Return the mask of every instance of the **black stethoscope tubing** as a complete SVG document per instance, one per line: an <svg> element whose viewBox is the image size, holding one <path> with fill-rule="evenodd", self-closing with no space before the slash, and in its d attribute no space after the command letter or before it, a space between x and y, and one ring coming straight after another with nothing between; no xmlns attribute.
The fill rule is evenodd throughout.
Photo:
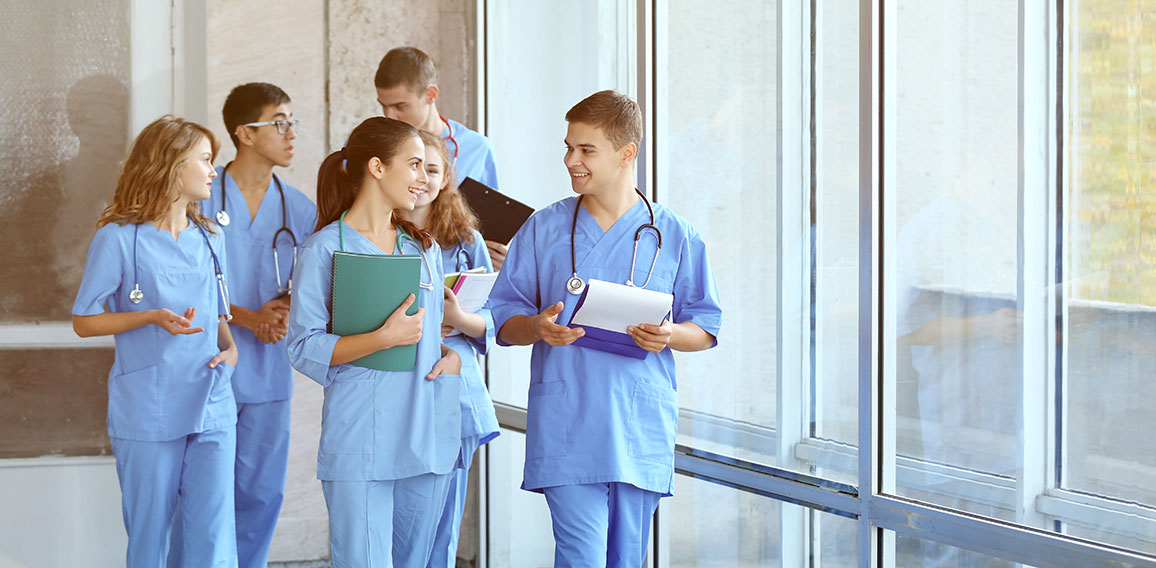
<svg viewBox="0 0 1156 568"><path fill-rule="evenodd" d="M651 223L640 225L635 232L633 242L634 243L630 273L626 282L628 286L645 288L651 278L662 243L662 234L655 224L655 218L652 206L641 191L635 188L636 192L648 209ZM645 282L640 286L636 286L633 281L633 274L637 257L637 250L639 241L642 234L645 229L651 229L656 238L656 251ZM577 276L576 267L575 238L577 220L582 197L581 195L577 198L572 220L570 236L570 250L572 273L572 277L568 279L566 285L569 292L574 295L581 294L585 287L585 282Z"/></svg>
<svg viewBox="0 0 1156 568"><path fill-rule="evenodd" d="M298 243L294 232L288 227L286 199L282 183L274 172L272 176L279 192L281 207L281 226L274 234L272 241L272 251L274 259L275 273L279 293L291 293L292 287L292 279L297 257ZM279 257L277 249L277 241L282 233L286 233L291 240L293 247L293 258L286 284L283 288L280 280ZM216 220L223 226L228 226L231 221L227 211L227 170L232 161L224 166L221 176L222 180L221 184L222 206L221 210L216 213Z"/></svg>

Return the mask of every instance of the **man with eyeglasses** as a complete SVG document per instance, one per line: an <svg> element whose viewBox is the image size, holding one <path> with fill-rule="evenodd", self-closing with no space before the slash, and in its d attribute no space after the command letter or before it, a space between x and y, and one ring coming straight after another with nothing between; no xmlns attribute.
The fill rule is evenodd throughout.
<svg viewBox="0 0 1156 568"><path fill-rule="evenodd" d="M239 567L266 567L268 552L283 499L288 458L293 377L285 345L293 270L298 246L312 233L316 220L316 208L309 198L273 173L274 167L288 167L292 161L298 122L293 116L288 95L281 89L269 83L248 83L233 88L222 107L223 120L236 150L236 159L217 169L209 199L199 202L205 215L216 222L224 233L229 263L226 274L231 294L232 330L240 355L232 383L238 409L235 479L236 529ZM180 530L173 530L169 567L181 548Z"/></svg>
<svg viewBox="0 0 1156 568"><path fill-rule="evenodd" d="M499 189L493 145L489 139L458 122L440 115L437 107L438 91L436 67L431 57L416 47L398 47L389 51L380 62L374 80L378 100L384 116L406 122L419 129L441 136L454 161L455 179L459 184L464 177L469 177L495 189ZM487 241L495 272L500 269L508 248L500 243Z"/></svg>

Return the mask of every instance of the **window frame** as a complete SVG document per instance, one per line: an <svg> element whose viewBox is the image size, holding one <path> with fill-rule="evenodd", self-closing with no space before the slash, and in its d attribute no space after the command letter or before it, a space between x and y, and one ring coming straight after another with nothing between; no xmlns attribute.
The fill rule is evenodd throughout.
<svg viewBox="0 0 1156 568"><path fill-rule="evenodd" d="M1026 564L1079 567L1106 564L1156 567L1156 557L1055 532L1058 523L1118 527L1136 523L1136 534L1156 535L1156 509L1062 489L1058 442L1066 426L1058 402L1064 386L1056 355L1057 313L1066 308L1054 294L1038 299L1023 290L1055 288L1056 212L1065 181L1061 174L1066 108L1063 22L1071 0L1018 0L1019 44L1019 295L1024 316L1022 392L1043 392L1020 407L1024 430L1019 447L1019 473L1016 479L938 465L935 474L985 496L984 504L1016 508L1015 524L896 496L896 481L909 485L929 471L929 463L895 453L895 392L887 377L894 376L893 362L885 354L895 336L895 317L884 317L894 283L884 278L896 261L884 245L894 201L887 176L895 170L895 144L887 136L898 101L884 86L895 84L895 38L885 33L896 15L895 1L859 0L858 333L858 447L811 436L805 426L811 415L810 363L800 334L807 311L783 306L810 306L808 254L800 266L785 267L787 249L811 245L804 229L807 195L782 191L783 187L809 187L814 139L808 119L812 116L812 13L816 0L779 0L779 73L778 238L776 254L780 277L776 339L779 348L776 427L718 422L720 440L744 436L776 450L777 466L771 467L680 444L675 449L675 472L803 507L782 507L783 565L803 565L815 540L805 529L808 509L855 519L858 526L858 566L894 566L894 537L901 534ZM665 101L656 88L667 65L664 34L670 0L637 0L637 67L632 77L646 118L646 141L640 157L639 186L657 200L662 199L662 141L653 137L665 112ZM666 506L661 503L655 521L651 566L667 566ZM502 428L525 432L525 409L498 401L495 405ZM799 472L816 464L857 473L857 485ZM705 422L713 418L682 408L679 420ZM479 20L486 17L486 0L478 0ZM1023 204L1047 203L1046 214ZM485 66L485 46L478 58ZM484 93L479 114L485 116ZM1021 259L1038 259L1030 267Z"/></svg>

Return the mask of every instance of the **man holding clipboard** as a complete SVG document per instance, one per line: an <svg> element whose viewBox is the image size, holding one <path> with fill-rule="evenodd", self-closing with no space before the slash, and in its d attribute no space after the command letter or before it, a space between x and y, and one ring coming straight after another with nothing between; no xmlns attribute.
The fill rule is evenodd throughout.
<svg viewBox="0 0 1156 568"><path fill-rule="evenodd" d="M715 346L722 315L703 240L688 222L659 204L651 203L634 188L634 166L642 134L642 115L635 101L615 91L599 91L568 111L565 160L575 196L538 211L518 232L489 300L500 345L533 345L523 489L544 493L550 509L556 543L555 564L560 565L640 566L645 556L650 520L660 497L671 495L677 411L675 366L672 350L699 351ZM606 307L618 298L630 306L634 294L647 295L659 308L648 315L653 321L605 322L597 331L614 346L580 341L589 334L583 327L560 325L591 309L613 314ZM616 336L633 343L626 350Z"/></svg>

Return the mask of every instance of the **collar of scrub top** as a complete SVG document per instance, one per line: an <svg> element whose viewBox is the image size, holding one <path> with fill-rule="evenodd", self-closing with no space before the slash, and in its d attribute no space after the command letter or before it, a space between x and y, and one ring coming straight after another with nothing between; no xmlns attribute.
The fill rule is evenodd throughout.
<svg viewBox="0 0 1156 568"><path fill-rule="evenodd" d="M662 234L655 224L655 218L652 206L641 191L635 187L635 191L647 208L650 216L650 223L641 225L636 230L634 235L632 259L626 285L633 287L645 288L651 278L662 243ZM640 287L634 283L633 278L639 241L642 234L647 228L652 232L656 240L656 250L645 281ZM570 239L570 251L572 270L572 276L566 283L567 290L574 295L580 295L584 290L586 285L583 279L578 277L576 269L575 240L576 225L581 202L583 195L577 198L572 220Z"/></svg>
<svg viewBox="0 0 1156 568"><path fill-rule="evenodd" d="M430 278L430 282L426 283L419 278L419 284L420 288L431 291L434 290L432 269L424 252L419 243L400 228L395 226L398 234L396 246L398 252L402 252L402 241L406 240L412 243L418 251L420 257ZM345 252L344 241L344 234L343 229L345 216L348 210L342 212L339 222L339 247L341 252Z"/></svg>
<svg viewBox="0 0 1156 568"><path fill-rule="evenodd" d="M226 313L226 322L232 321L231 304L228 288L219 261L203 227L196 225L203 238L212 258L220 296L224 302ZM144 298L144 293L140 290L138 274L137 243L139 239L139 230L141 223L136 223L134 227L134 241L133 245L134 267L134 289L129 292L129 299L134 304L140 304ZM189 222L195 224L191 218Z"/></svg>
<svg viewBox="0 0 1156 568"><path fill-rule="evenodd" d="M449 141L453 143L454 147L453 153L453 157L456 161L459 155L459 145L454 136L452 127L447 119L439 114L439 118L445 125L448 133L447 137Z"/></svg>
<svg viewBox="0 0 1156 568"><path fill-rule="evenodd" d="M278 176L274 172L272 176L279 192L281 207L281 226L274 234L272 241L272 250L278 293L283 294L292 294L292 280L297 260L298 244L295 234L289 227L287 223L287 210L285 192ZM278 240L283 233L288 236L293 246L293 253L288 278L283 286L280 278L279 255L277 247ZM228 167L232 164L232 160L224 166L221 177L222 208L215 215L217 222L222 226L228 226L232 220L227 212L227 185Z"/></svg>

